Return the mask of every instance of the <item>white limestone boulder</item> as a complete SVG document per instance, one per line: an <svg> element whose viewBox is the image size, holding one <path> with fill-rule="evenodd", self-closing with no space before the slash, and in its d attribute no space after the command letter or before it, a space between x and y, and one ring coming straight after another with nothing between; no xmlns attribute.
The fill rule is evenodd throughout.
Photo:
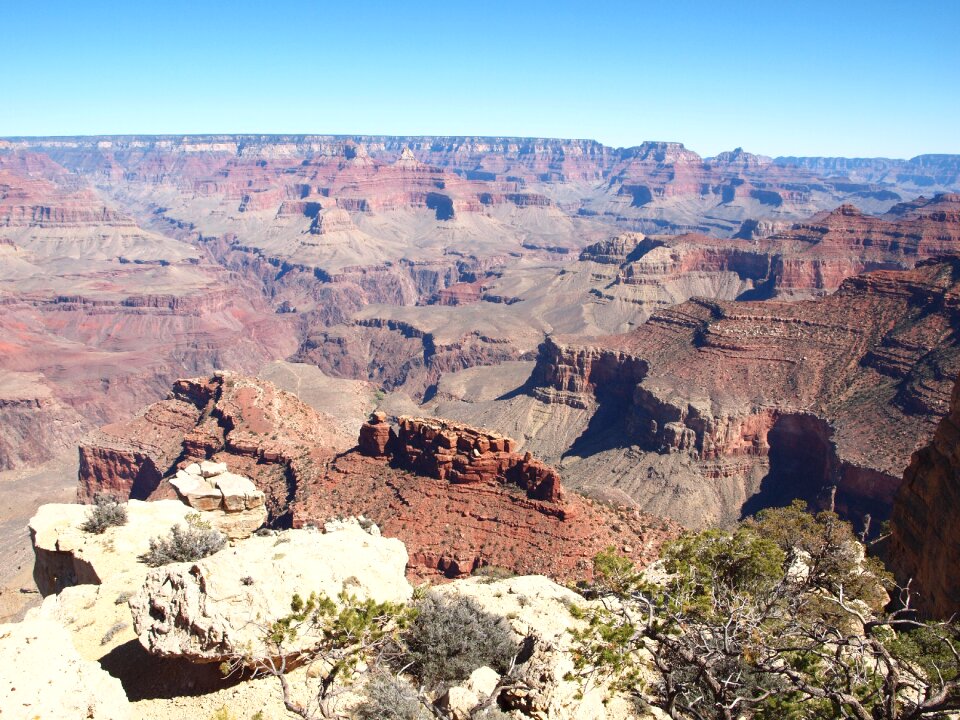
<svg viewBox="0 0 960 720"><path fill-rule="evenodd" d="M227 472L228 470L226 463L222 462L215 462L208 460L203 460L199 465L201 475L205 478L210 478Z"/></svg>
<svg viewBox="0 0 960 720"><path fill-rule="evenodd" d="M233 540L247 538L267 520L264 493L258 489L250 478L228 471L226 463L205 460L200 463L191 463L167 480L185 503L203 514L204 520Z"/></svg>
<svg viewBox="0 0 960 720"><path fill-rule="evenodd" d="M158 568L148 573L143 587L130 602L136 633L144 647L158 656L184 657L196 662L219 662L243 653L266 654L262 641L266 625L290 613L294 594L306 598L313 592L336 599L344 590L360 599L371 598L379 602L406 602L413 592L405 577L407 553L402 541L369 535L358 526L346 525L338 531L322 534L315 530L292 530L277 534L252 537L196 563L179 563ZM291 654L317 640L304 632L289 649Z"/></svg>
<svg viewBox="0 0 960 720"><path fill-rule="evenodd" d="M192 511L189 507L175 500L148 502L132 500L127 503L127 523L121 526L109 527L101 534L85 532L81 527L91 510L91 506L75 504L49 504L41 506L29 522L28 527L35 554L34 578L41 593L45 595L58 592L66 587L84 584L100 584L106 579L132 570L139 580L145 573L146 569L137 558L147 551L151 537L167 534L172 526L183 523Z"/></svg>

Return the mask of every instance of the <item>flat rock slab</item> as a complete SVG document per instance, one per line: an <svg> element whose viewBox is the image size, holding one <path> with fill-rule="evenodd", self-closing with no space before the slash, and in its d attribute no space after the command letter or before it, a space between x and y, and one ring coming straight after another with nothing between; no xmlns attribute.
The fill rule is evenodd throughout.
<svg viewBox="0 0 960 720"><path fill-rule="evenodd" d="M46 596L76 584L99 584L106 578L130 571L135 574L143 572L144 566L137 558L149 550L150 538L166 535L174 525L183 524L191 509L177 500L168 500L148 502L132 500L127 503L128 521L125 525L107 528L103 534L91 534L80 529L92 506L75 504L49 504L41 506L28 523L35 554L34 577L41 592Z"/></svg>
<svg viewBox="0 0 960 720"><path fill-rule="evenodd" d="M55 718L65 720L125 720L130 717L129 704L120 681L107 673L95 662L83 659L75 648L69 632L59 623L48 620L27 620L21 623L0 625L0 699L3 717L12 720L26 720L36 718Z"/></svg>

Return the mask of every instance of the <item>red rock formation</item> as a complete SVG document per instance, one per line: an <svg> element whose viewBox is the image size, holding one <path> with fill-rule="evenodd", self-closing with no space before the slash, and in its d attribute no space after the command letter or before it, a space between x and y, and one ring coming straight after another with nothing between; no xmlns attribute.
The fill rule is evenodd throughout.
<svg viewBox="0 0 960 720"><path fill-rule="evenodd" d="M677 527L634 510L601 505L563 491L558 472L527 454L515 452L515 440L456 423L402 417L381 451L386 421L377 415L361 429L359 449L322 464L306 461L295 462L297 496L294 505L294 525L299 526L341 516L362 514L378 522L384 534L402 539L410 554L409 574L427 580L465 576L486 564L522 573L540 573L565 580L591 576L593 555L612 545L644 564L654 559L660 543L678 533Z"/></svg>
<svg viewBox="0 0 960 720"><path fill-rule="evenodd" d="M88 438L80 445L79 501L88 501L99 491L142 500L173 496L173 490L161 479L192 462L208 459L227 463L229 470L250 477L267 496L267 507L272 521L282 523L294 490L288 485L292 463L301 457L323 458L353 445L352 438L345 436L333 419L323 415L266 381L220 372L209 378L176 381L170 398L153 404L132 421L106 426Z"/></svg>
<svg viewBox="0 0 960 720"><path fill-rule="evenodd" d="M740 218L769 211L800 217L849 201L872 203L875 209L885 209L904 194L927 188L955 191L960 183L960 165L955 156L923 156L909 160L849 160L841 158L764 158L738 149L705 159L678 143L647 142L635 147L615 149L587 140L450 137L211 136L203 138L112 138L30 139L10 142L8 148L42 150L70 167L103 181L174 185L186 192L224 197L247 211L275 211L287 200L330 198L329 207L364 213L414 207L440 211L438 219L484 211L494 205L513 204L522 207L552 205L550 185L584 183L601 186L594 197L583 198L574 210L598 217L607 215L643 224L646 229L696 230L712 233L734 228Z"/></svg>
<svg viewBox="0 0 960 720"><path fill-rule="evenodd" d="M59 228L86 226L116 226L132 228L136 225L131 218L105 206L102 200L76 176L72 175L45 155L26 153L7 155L0 154L0 227L26 227Z"/></svg>
<svg viewBox="0 0 960 720"><path fill-rule="evenodd" d="M386 457L388 444L390 443L392 432L386 421L386 414L380 411L373 413L368 421L361 426L358 444L358 449L361 454L371 457Z"/></svg>
<svg viewBox="0 0 960 720"><path fill-rule="evenodd" d="M903 477L903 482L896 496L890 521L891 533L886 559L903 585L911 581L911 589L917 593L917 606L928 615L945 619L960 613L960 586L957 575L957 568L960 561L960 524L956 521L960 505L960 380L954 385L949 412L940 422L932 442L914 453Z"/></svg>
<svg viewBox="0 0 960 720"><path fill-rule="evenodd" d="M874 269L909 269L920 259L960 252L960 194L946 194L899 205L882 217L867 215L849 204L773 232L721 240L700 234L642 236L631 233L589 246L581 252L580 260L620 265L617 283L658 286L684 279L693 284L700 275L728 273L737 275L754 297L806 297L834 292L846 278Z"/></svg>
<svg viewBox="0 0 960 720"><path fill-rule="evenodd" d="M451 341L439 342L433 333L402 321L379 318L366 318L355 321L353 326L340 326L312 334L304 343L293 359L316 365L327 375L372 380L387 389L402 387L413 397L422 397L427 388L437 382L443 373L481 365L494 365L522 357L525 353L507 337L492 337L476 332L469 332Z"/></svg>
<svg viewBox="0 0 960 720"><path fill-rule="evenodd" d="M9 372L0 382L0 470L10 470L48 459L71 449L76 439L85 429L84 420L76 412L60 403L47 387L31 374Z"/></svg>
<svg viewBox="0 0 960 720"><path fill-rule="evenodd" d="M170 470L182 454L184 438L198 423L207 403L197 404L187 395L176 393L179 388L175 385L173 398L150 405L144 412L128 422L104 426L85 438L79 449L80 456L78 498L79 502L91 502L96 493L106 493L117 497L144 500L157 490L161 480Z"/></svg>
<svg viewBox="0 0 960 720"><path fill-rule="evenodd" d="M145 230L77 175L38 153L0 153L0 225L5 236L0 244L4 272L0 282L0 376L32 378L36 420L43 419L45 428L32 433L35 440L13 441L25 419L13 417L13 404L26 399L10 382L0 382L0 404L8 407L9 422L0 429L0 467L31 465L52 459L97 425L129 417L146 403L161 398L175 377L225 366L252 373L266 361L286 356L297 348L292 321L278 319L269 305L234 274L200 259L198 250L191 245Z"/></svg>
<svg viewBox="0 0 960 720"><path fill-rule="evenodd" d="M361 428L359 448L343 453L348 441L331 428L329 420L267 382L221 373L210 378L177 381L170 399L152 405L132 422L106 427L81 448L82 462L78 493L83 500L100 491L155 499L175 496L168 482L159 479L196 460L209 459L226 463L229 470L249 476L266 494L271 523L318 524L335 517L363 514L375 520L387 535L401 538L408 546L411 576L429 579L466 575L483 564L570 579L590 576L592 556L612 544L643 564L655 558L660 543L678 533L678 527L633 510L600 505L563 491L558 472L527 454L517 452L515 440L455 423L401 417L396 433L380 412Z"/></svg>
<svg viewBox="0 0 960 720"><path fill-rule="evenodd" d="M384 422L385 416L378 412L361 428L359 449L362 454L374 457L387 457L394 466L456 484L510 484L524 490L529 498L559 505L563 503L563 493L559 476L555 470L534 459L529 453L516 453L516 441L498 434L485 432L462 424L440 420L403 417L398 419L398 430L394 433Z"/></svg>

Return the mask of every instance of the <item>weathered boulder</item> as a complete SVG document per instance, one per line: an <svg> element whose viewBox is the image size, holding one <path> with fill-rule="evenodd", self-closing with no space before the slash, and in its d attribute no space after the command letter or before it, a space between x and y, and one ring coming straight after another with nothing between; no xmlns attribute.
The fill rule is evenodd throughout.
<svg viewBox="0 0 960 720"><path fill-rule="evenodd" d="M472 712L495 691L501 676L493 669L485 666L476 669L464 683L449 688L439 699L437 703L440 708L445 710L453 720L470 720Z"/></svg>
<svg viewBox="0 0 960 720"><path fill-rule="evenodd" d="M232 539L239 539L247 537L267 520L264 493L258 489L250 478L227 471L227 463L204 461L200 463L192 463L179 470L168 481L183 501L202 513L205 520Z"/></svg>
<svg viewBox="0 0 960 720"><path fill-rule="evenodd" d="M338 530L324 534L314 530L293 530L277 534L254 536L199 562L173 564L150 571L141 590L130 602L135 628L141 643L151 652L163 656L184 657L196 662L219 662L247 652L258 654L266 652L262 642L265 627L274 620L290 613L292 596L308 597L312 591L336 599L343 590L361 599L401 602L410 599L413 590L404 577L407 561L407 551L399 540L374 536L357 525L343 523ZM303 631L289 648L291 654L312 644L317 638Z"/></svg>
<svg viewBox="0 0 960 720"><path fill-rule="evenodd" d="M82 658L74 646L69 632L61 624L48 620L26 620L20 623L0 625L0 699L3 717L12 720L32 720L36 718L56 718L60 720L121 720L130 717L128 701L120 681L101 669L97 663Z"/></svg>

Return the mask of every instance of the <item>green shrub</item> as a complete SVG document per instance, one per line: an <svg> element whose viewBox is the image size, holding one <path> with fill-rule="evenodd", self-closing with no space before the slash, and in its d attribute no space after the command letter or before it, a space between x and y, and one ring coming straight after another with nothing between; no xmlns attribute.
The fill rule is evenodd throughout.
<svg viewBox="0 0 960 720"><path fill-rule="evenodd" d="M709 530L685 536L663 547L663 565L670 575L653 584L611 549L595 557L595 583L586 587L586 595L604 602L570 610L583 624L571 631L573 663L583 685L606 679L614 689L633 693L642 684L646 697L675 719L696 717L705 720L803 720L843 718L898 720L945 717L960 707L960 626L953 622L921 623L910 604L910 589L892 587L890 575L875 558L867 558L850 525L830 511L811 515L800 501L784 508L767 509L731 530ZM651 653L660 677L650 684L645 652ZM890 604L885 587L900 591L900 604Z"/></svg>
<svg viewBox="0 0 960 720"><path fill-rule="evenodd" d="M118 502L112 495L97 493L94 498L94 503L81 527L86 533L103 534L107 528L125 525L128 519L126 506Z"/></svg>
<svg viewBox="0 0 960 720"><path fill-rule="evenodd" d="M179 525L172 527L169 534L166 538L159 537L150 539L150 550L140 558L149 566L154 567L176 562L192 562L214 554L224 547L226 540L225 536L200 519L199 514L192 514L187 517L187 526Z"/></svg>
<svg viewBox="0 0 960 720"><path fill-rule="evenodd" d="M506 619L485 612L472 598L458 597L442 597L436 594L430 594L415 603L416 617L403 635L405 664L410 664L410 669L420 680L429 685L463 682L477 667L489 666L503 673L508 669L518 649Z"/></svg>
<svg viewBox="0 0 960 720"><path fill-rule="evenodd" d="M433 716L424 707L418 697L416 690L407 683L387 673L375 673L366 687L366 699L357 708L355 717L359 720L428 720Z"/></svg>

